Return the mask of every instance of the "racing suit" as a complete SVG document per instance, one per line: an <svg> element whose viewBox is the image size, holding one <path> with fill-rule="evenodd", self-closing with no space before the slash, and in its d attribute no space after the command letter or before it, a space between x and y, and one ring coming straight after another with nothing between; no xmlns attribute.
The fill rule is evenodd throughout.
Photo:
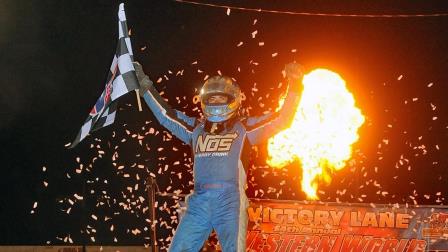
<svg viewBox="0 0 448 252"><path fill-rule="evenodd" d="M194 192L187 197L187 209L185 214L177 228L169 250L173 252L184 251L199 251L212 230L216 231L222 248L224 252L246 251L247 210L248 202L245 192L246 184L246 172L249 155L250 145L255 145L263 142L291 124L299 99L299 82L294 85L290 85L284 104L278 112L258 117L241 118L237 116L218 124L217 129L213 129L211 122L187 116L181 112L170 108L152 84L143 96L147 104L159 122L174 135L186 144L191 145L194 161L193 175L194 179Z"/></svg>

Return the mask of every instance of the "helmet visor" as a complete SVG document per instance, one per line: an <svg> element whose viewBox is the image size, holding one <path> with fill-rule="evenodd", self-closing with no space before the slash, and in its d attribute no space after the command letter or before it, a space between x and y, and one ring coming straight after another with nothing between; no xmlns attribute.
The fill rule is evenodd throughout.
<svg viewBox="0 0 448 252"><path fill-rule="evenodd" d="M215 92L213 93L209 93L205 95L203 95L202 100L203 103L207 105L212 106L217 105L215 106L230 104L236 99L233 96L226 93L219 92Z"/></svg>

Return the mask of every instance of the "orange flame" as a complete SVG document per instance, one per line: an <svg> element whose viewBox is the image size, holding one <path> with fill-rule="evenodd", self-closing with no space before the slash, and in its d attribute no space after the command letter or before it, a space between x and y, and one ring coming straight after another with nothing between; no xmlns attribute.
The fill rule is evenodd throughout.
<svg viewBox="0 0 448 252"><path fill-rule="evenodd" d="M360 110L355 105L354 97L347 89L344 80L337 74L325 69L316 69L303 77L303 90L301 100L296 112L292 125L287 129L270 138L268 142L268 158L267 162L270 166L280 168L285 166L296 159L300 160L303 171L301 185L302 189L306 194L308 199L318 199L317 190L319 180L330 184L332 172L344 168L346 161L350 159L352 152L351 145L359 139L357 132L358 128L364 123L365 119Z"/></svg>

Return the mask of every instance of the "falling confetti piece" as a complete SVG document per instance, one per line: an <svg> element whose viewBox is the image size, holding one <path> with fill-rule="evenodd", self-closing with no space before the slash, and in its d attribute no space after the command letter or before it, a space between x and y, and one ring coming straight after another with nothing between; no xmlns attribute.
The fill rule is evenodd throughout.
<svg viewBox="0 0 448 252"><path fill-rule="evenodd" d="M256 29L255 32L254 30L251 34L253 39L254 38L255 38L258 32Z"/></svg>
<svg viewBox="0 0 448 252"><path fill-rule="evenodd" d="M78 195L78 194L75 193L74 196L77 200L83 200L83 197Z"/></svg>

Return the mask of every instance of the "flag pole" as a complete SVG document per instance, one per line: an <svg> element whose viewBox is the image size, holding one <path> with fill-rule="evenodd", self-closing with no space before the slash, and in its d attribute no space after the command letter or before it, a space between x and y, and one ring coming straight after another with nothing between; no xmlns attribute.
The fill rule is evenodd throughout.
<svg viewBox="0 0 448 252"><path fill-rule="evenodd" d="M137 102L139 111L140 113L142 110L141 101L139 93L139 89L137 89L135 90Z"/></svg>

